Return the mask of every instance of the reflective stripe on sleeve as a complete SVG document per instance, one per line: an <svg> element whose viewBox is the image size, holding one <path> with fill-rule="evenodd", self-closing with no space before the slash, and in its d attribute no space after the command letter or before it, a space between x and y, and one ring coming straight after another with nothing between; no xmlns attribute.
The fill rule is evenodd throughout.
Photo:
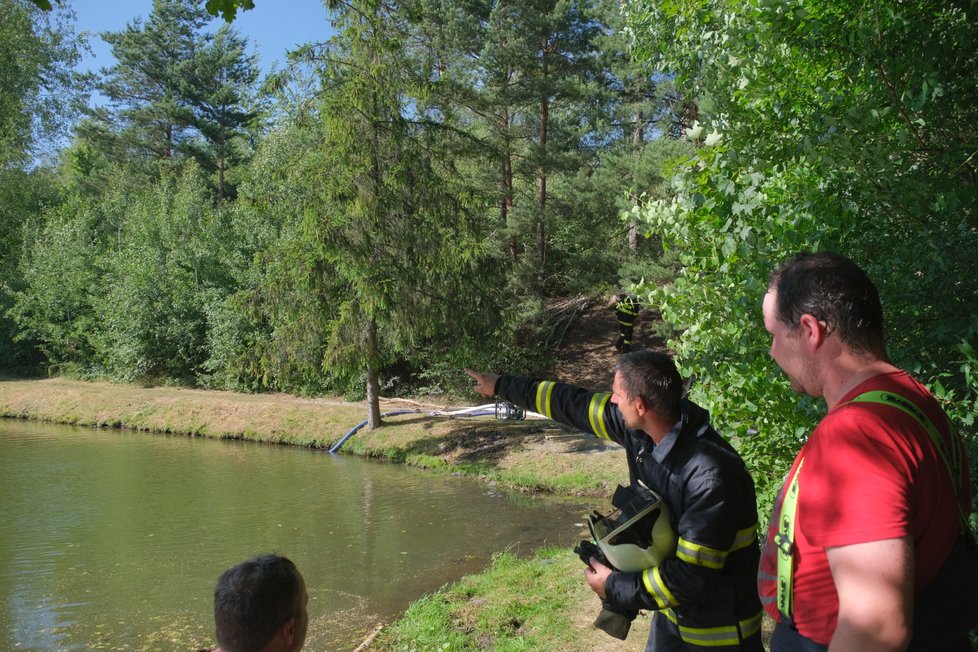
<svg viewBox="0 0 978 652"><path fill-rule="evenodd" d="M610 399L610 394L604 393L594 394L591 400L589 407L589 422L593 433L601 439L610 440L610 436L608 432L604 416L605 409Z"/></svg>
<svg viewBox="0 0 978 652"><path fill-rule="evenodd" d="M733 544L730 549L730 553L749 546L757 540L757 523L741 530L736 533Z"/></svg>
<svg viewBox="0 0 978 652"><path fill-rule="evenodd" d="M536 411L548 418L552 419L551 400L553 390L555 383L551 381L542 381L537 384L536 399Z"/></svg>
<svg viewBox="0 0 978 652"><path fill-rule="evenodd" d="M685 562L714 569L721 569L726 562L728 554L744 548L756 541L757 537L757 528L756 524L738 531L735 536L732 546L728 551L716 549L680 538L678 542L676 555Z"/></svg>
<svg viewBox="0 0 978 652"><path fill-rule="evenodd" d="M688 563L713 569L722 569L727 557L727 551L715 549L688 541L679 537L676 553L677 557Z"/></svg>
<svg viewBox="0 0 978 652"><path fill-rule="evenodd" d="M677 606L679 603L663 581L657 566L649 569L645 569L642 574L642 578L645 588L655 600L660 609Z"/></svg>

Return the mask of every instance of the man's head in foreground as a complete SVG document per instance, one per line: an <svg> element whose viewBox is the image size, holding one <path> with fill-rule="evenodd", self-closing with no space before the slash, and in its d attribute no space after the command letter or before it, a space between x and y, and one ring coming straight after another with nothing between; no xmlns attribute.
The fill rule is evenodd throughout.
<svg viewBox="0 0 978 652"><path fill-rule="evenodd" d="M294 564L287 558L275 555L261 555L230 568L220 576L215 591L214 609L216 632L220 652L298 652L304 644L308 623L308 595L304 581Z"/></svg>

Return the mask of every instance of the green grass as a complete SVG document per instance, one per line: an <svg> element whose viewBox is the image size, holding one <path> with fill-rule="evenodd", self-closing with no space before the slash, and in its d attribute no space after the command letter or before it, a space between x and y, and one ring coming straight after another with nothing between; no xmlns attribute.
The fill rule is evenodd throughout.
<svg viewBox="0 0 978 652"><path fill-rule="evenodd" d="M577 576L576 569L570 568L577 559L565 552L543 551L534 559L524 560L507 553L496 555L490 568L482 574L467 577L455 584L412 604L402 618L381 635L375 645L378 649L410 651L431 650L475 651L488 649L517 652L546 649L568 649L562 640L572 628L563 614L572 591L571 576Z"/></svg>
<svg viewBox="0 0 978 652"><path fill-rule="evenodd" d="M497 554L485 572L467 577L413 603L400 619L386 628L371 646L372 650L391 652L453 651L458 652L527 652L540 650L583 651L605 650L643 650L649 621L644 617L636 623L635 633L624 643L611 638L589 626L600 607L598 599L584 583L580 559L566 549L540 550L532 559L523 559L508 553Z"/></svg>

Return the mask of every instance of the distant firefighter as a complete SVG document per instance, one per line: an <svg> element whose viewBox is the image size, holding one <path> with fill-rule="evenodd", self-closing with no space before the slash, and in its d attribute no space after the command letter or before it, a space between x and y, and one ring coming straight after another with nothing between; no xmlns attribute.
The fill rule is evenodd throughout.
<svg viewBox="0 0 978 652"><path fill-rule="evenodd" d="M615 350L620 353L627 353L632 350L634 325L641 307L641 303L635 295L624 293L618 293L614 298L611 306L615 312L619 328L619 335L615 343Z"/></svg>

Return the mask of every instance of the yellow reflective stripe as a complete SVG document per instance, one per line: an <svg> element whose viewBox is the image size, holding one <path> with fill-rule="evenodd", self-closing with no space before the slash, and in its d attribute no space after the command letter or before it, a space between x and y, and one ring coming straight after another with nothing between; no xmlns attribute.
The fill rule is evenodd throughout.
<svg viewBox="0 0 978 652"><path fill-rule="evenodd" d="M593 433L598 437L606 440L610 440L610 436L608 432L604 417L604 412L610 398L610 394L604 393L594 394L591 400L589 407L589 422Z"/></svg>
<svg viewBox="0 0 978 652"><path fill-rule="evenodd" d="M645 569L642 574L643 583L646 589L655 600L660 609L679 605L679 603L663 581L658 566L650 569Z"/></svg>
<svg viewBox="0 0 978 652"><path fill-rule="evenodd" d="M730 549L731 552L747 547L756 541L757 537L757 525L756 523L751 526L737 532L733 544Z"/></svg>
<svg viewBox="0 0 978 652"><path fill-rule="evenodd" d="M703 647L712 647L737 646L740 641L738 627L733 625L716 627L700 628L693 628L680 625L678 627L681 638L687 643Z"/></svg>
<svg viewBox="0 0 978 652"><path fill-rule="evenodd" d="M639 312L639 308L630 302L621 302L617 304L615 309L620 312L633 316L636 316Z"/></svg>
<svg viewBox="0 0 978 652"><path fill-rule="evenodd" d="M542 381L537 384L536 401L536 411L548 418L552 418L552 415L550 403L553 390L555 383L551 381Z"/></svg>
<svg viewBox="0 0 978 652"><path fill-rule="evenodd" d="M733 626L710 628L689 628L679 625L678 627L681 638L687 643L703 647L718 647L737 646L739 643L739 633L737 627Z"/></svg>
<svg viewBox="0 0 978 652"><path fill-rule="evenodd" d="M676 553L677 557L688 563L714 569L722 569L727 557L727 552L691 542L682 538L678 540Z"/></svg>
<svg viewBox="0 0 978 652"><path fill-rule="evenodd" d="M739 621L738 626L740 630L742 639L748 638L758 633L761 629L763 616L763 611L758 611L755 615L747 619Z"/></svg>
<svg viewBox="0 0 978 652"><path fill-rule="evenodd" d="M659 613L665 616L678 627L681 636L685 642L706 647L730 645L738 645L740 641L755 635L761 630L763 615L762 611L746 619L739 621L736 626L724 626L708 628L692 628L679 625L678 620L673 610L669 608L660 609ZM739 640L736 638L739 629Z"/></svg>
<svg viewBox="0 0 978 652"><path fill-rule="evenodd" d="M728 551L713 548L680 538L677 545L677 557L689 563L710 568L719 569L724 566L728 554L748 546L754 542L757 537L756 524L738 531L731 547Z"/></svg>

